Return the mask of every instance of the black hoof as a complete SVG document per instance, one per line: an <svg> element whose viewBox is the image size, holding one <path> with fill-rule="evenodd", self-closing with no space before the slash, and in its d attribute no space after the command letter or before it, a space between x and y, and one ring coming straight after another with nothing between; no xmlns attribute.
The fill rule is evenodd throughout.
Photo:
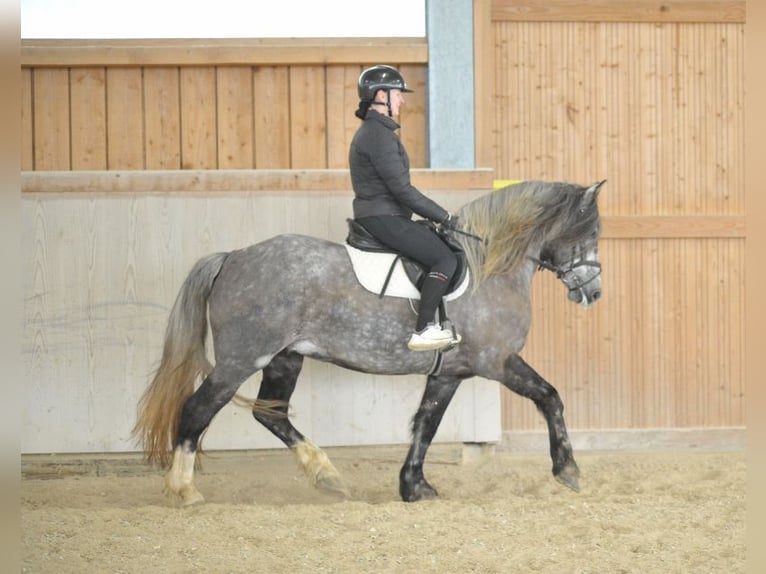
<svg viewBox="0 0 766 574"><path fill-rule="evenodd" d="M412 485L400 485L400 494L404 502L414 502L433 499L438 497L438 493L426 480L422 480Z"/></svg>
<svg viewBox="0 0 766 574"><path fill-rule="evenodd" d="M571 460L565 464L563 468L558 471L554 471L554 476L557 481L576 492L580 492L579 481L579 469L574 460Z"/></svg>

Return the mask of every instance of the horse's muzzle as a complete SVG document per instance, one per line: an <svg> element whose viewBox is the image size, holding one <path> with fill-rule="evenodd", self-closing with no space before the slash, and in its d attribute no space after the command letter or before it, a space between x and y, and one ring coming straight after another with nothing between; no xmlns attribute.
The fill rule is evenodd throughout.
<svg viewBox="0 0 766 574"><path fill-rule="evenodd" d="M587 294L583 288L576 288L568 290L568 299L573 302L588 307L600 299L602 294L600 289L597 289Z"/></svg>

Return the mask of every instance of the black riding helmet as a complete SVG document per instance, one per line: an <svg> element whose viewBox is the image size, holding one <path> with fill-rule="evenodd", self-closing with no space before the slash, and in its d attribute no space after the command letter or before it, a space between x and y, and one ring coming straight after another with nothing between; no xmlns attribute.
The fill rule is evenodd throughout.
<svg viewBox="0 0 766 574"><path fill-rule="evenodd" d="M409 93L413 92L407 85L399 71L392 67L387 65L377 65L363 70L358 79L358 93L360 101L360 111L363 107L365 112L374 98L377 91L383 89L388 93L392 89L397 89ZM390 102L387 97L386 105L389 107L389 117L391 114ZM357 117L362 117L357 113Z"/></svg>
<svg viewBox="0 0 766 574"><path fill-rule="evenodd" d="M412 92L412 90L408 89L402 75L393 67L386 65L377 65L363 70L358 79L358 94L361 101L372 101L377 90L383 89L387 91L391 89L398 89L404 92Z"/></svg>

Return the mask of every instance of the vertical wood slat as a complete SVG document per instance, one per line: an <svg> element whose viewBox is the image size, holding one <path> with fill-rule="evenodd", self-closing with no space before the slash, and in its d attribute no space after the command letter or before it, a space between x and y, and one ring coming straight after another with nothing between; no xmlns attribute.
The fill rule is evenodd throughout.
<svg viewBox="0 0 766 574"><path fill-rule="evenodd" d="M101 68L77 68L70 71L71 93L71 162L73 170L102 170L107 168L106 145L106 85L105 70Z"/></svg>
<svg viewBox="0 0 766 574"><path fill-rule="evenodd" d="M34 164L36 170L71 170L70 143L69 71L65 69L43 69L33 70L33 99L32 110L34 117Z"/></svg>
<svg viewBox="0 0 766 574"><path fill-rule="evenodd" d="M290 85L290 128L291 156L290 165L291 169L327 168L327 129L325 123L325 104L326 96L324 68L319 66L291 66L289 71Z"/></svg>
<svg viewBox="0 0 766 574"><path fill-rule="evenodd" d="M248 67L218 67L217 72L217 111L218 157L217 168L222 169L254 168L253 137L253 102L252 69Z"/></svg>
<svg viewBox="0 0 766 574"><path fill-rule="evenodd" d="M329 169L343 169L348 167L348 150L355 131L359 127L360 121L354 114L358 104L357 80L361 71L360 66L334 66L327 69L326 101L327 105L327 161Z"/></svg>
<svg viewBox="0 0 766 574"><path fill-rule="evenodd" d="M180 100L179 69L175 67L153 67L144 69L145 133L146 169L152 170L181 169L180 132Z"/></svg>
<svg viewBox="0 0 766 574"><path fill-rule="evenodd" d="M107 73L107 98L108 122L107 126L108 142L108 169L143 169L145 164L144 159L144 120L143 77L141 68L111 68Z"/></svg>
<svg viewBox="0 0 766 574"><path fill-rule="evenodd" d="M493 25L491 19L491 2L474 1L473 5L474 41L474 106L475 140L475 166L480 167L492 165L495 154L495 143L492 127L494 102L493 101L495 70L495 47L493 43Z"/></svg>
<svg viewBox="0 0 766 574"><path fill-rule="evenodd" d="M274 169L285 168L290 165L290 86L287 67L259 66L254 70L253 79L254 111L255 169Z"/></svg>
<svg viewBox="0 0 766 574"><path fill-rule="evenodd" d="M182 121L181 126L181 147L182 169L215 169L217 165L216 114L216 77L215 68L194 66L182 68L180 74L180 88L181 92L180 103Z"/></svg>
<svg viewBox="0 0 766 574"><path fill-rule="evenodd" d="M20 77L21 93L21 119L20 148L20 155L21 171L27 171L34 170L34 165L33 114L32 109L33 103L32 70L28 69L22 69Z"/></svg>
<svg viewBox="0 0 766 574"><path fill-rule="evenodd" d="M424 167L428 165L428 143L426 123L427 83L427 73L424 67L408 65L400 65L399 69L413 93L405 94L405 104L402 108L399 120L402 126L400 133L401 140L407 150L412 168Z"/></svg>

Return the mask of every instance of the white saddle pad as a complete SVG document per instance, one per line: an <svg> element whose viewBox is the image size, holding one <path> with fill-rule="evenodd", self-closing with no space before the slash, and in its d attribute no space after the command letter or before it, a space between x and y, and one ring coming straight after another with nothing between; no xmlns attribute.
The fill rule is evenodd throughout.
<svg viewBox="0 0 766 574"><path fill-rule="evenodd" d="M365 251L354 248L346 243L345 247L349 255L356 276L362 286L373 293L380 294L392 263L397 255L393 253L386 253ZM409 279L400 259L397 261L384 295L412 299L420 299L420 292ZM465 277L456 290L444 297L447 301L456 299L465 292L470 280L470 273L467 269Z"/></svg>

